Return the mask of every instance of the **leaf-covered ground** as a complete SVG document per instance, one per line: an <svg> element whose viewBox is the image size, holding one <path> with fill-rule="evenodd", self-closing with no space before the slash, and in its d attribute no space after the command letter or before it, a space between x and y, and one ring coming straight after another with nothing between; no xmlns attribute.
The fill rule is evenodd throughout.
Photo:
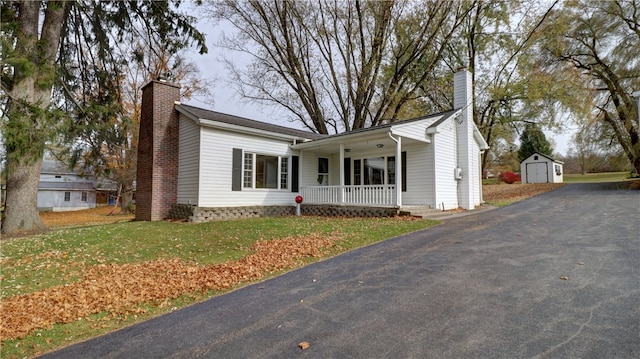
<svg viewBox="0 0 640 359"><path fill-rule="evenodd" d="M49 328L57 323L67 323L79 320L90 320L89 315L106 311L110 315L134 315L145 311L139 303L152 303L159 306L169 299L173 299L189 293L228 289L242 282L258 280L269 274L297 266L307 258L321 256L326 248L330 247L337 237L314 235L307 235L303 237L293 237L277 240L255 242L251 249L253 253L239 260L215 265L199 266L176 259L160 259L139 264L102 264L86 268L82 280L48 288L32 293L5 298L0 304L0 340L20 338L39 328ZM102 325L98 321L95 326Z"/></svg>
<svg viewBox="0 0 640 359"><path fill-rule="evenodd" d="M487 185L483 186L483 197L485 201L492 203L505 203L517 201L537 195L563 186L563 183L555 184L549 183L527 184L522 184L518 183L512 184L501 183L499 184Z"/></svg>
<svg viewBox="0 0 640 359"><path fill-rule="evenodd" d="M40 218L48 228L55 228L79 226L102 224L112 223L126 221L134 220L134 215L130 214L126 215L120 215L120 208L116 208L115 215L108 215L113 209L113 207L109 206L107 207L97 207L92 209L75 211L59 212L40 212Z"/></svg>

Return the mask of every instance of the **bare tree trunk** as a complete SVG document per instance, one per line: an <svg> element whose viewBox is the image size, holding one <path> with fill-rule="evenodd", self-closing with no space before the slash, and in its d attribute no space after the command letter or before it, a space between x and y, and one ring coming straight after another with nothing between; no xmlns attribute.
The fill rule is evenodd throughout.
<svg viewBox="0 0 640 359"><path fill-rule="evenodd" d="M124 183L123 186L123 190L121 196L121 200L122 204L121 207L121 211L120 213L124 215L127 214L131 213L129 204L130 205L133 200L133 185L131 182L127 181L129 183Z"/></svg>

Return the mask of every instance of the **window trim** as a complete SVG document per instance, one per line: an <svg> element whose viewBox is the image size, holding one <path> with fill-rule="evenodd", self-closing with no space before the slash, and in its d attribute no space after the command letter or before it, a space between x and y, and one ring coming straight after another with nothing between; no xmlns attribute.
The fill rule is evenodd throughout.
<svg viewBox="0 0 640 359"><path fill-rule="evenodd" d="M318 186L327 186L329 185L330 167L330 161L329 157L319 156L317 158L317 178ZM320 172L320 160L322 159L326 160L327 165L326 167L326 171L328 172ZM324 177L325 177L326 175L326 182L320 179Z"/></svg>
<svg viewBox="0 0 640 359"><path fill-rule="evenodd" d="M290 158L293 156L285 156L268 154L248 151L243 151L242 158L242 190L280 190L284 191L288 190L291 183L291 169ZM257 187L257 177L256 179L257 172L256 168L257 164L257 156L269 157L277 159L276 170L277 168L276 181L277 187L273 188L265 187ZM285 161L287 169L286 175L286 187L283 186L282 165ZM247 158L251 158L251 168L246 167ZM248 186L247 178L247 174L251 174L251 185Z"/></svg>

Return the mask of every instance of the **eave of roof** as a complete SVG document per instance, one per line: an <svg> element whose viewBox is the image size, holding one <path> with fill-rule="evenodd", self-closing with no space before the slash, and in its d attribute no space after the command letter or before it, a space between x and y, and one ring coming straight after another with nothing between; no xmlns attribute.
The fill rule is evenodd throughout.
<svg viewBox="0 0 640 359"><path fill-rule="evenodd" d="M372 127L363 128L337 134L306 142L297 144L292 146L293 149L306 149L338 142L344 142L346 137L350 140L382 134L393 131L393 127L414 122L423 121L439 117L441 117L433 123L426 127L429 128L434 128L436 127L459 112L458 110L449 110L451 111L442 112L419 117L380 125Z"/></svg>
<svg viewBox="0 0 640 359"><path fill-rule="evenodd" d="M182 104L176 104L176 110L195 121L199 125L230 130L234 131L261 135L267 137L281 138L292 140L311 140L325 137L326 136L310 132L291 128L267 123L236 116L213 111Z"/></svg>

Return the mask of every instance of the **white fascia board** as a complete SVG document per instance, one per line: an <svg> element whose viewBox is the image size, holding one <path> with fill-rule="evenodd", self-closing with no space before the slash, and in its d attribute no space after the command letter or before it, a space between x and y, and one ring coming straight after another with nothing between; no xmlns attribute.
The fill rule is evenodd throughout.
<svg viewBox="0 0 640 359"><path fill-rule="evenodd" d="M393 127L392 127L389 132L393 135L400 136L404 138L408 138L416 141L425 143L429 144L431 143L431 139L429 137L419 136L403 133L399 133L399 131L395 131ZM427 128L425 131L426 135L430 134Z"/></svg>
<svg viewBox="0 0 640 359"><path fill-rule="evenodd" d="M486 150L490 149L488 144L484 138L475 124L474 125L474 137L479 146L480 150Z"/></svg>

